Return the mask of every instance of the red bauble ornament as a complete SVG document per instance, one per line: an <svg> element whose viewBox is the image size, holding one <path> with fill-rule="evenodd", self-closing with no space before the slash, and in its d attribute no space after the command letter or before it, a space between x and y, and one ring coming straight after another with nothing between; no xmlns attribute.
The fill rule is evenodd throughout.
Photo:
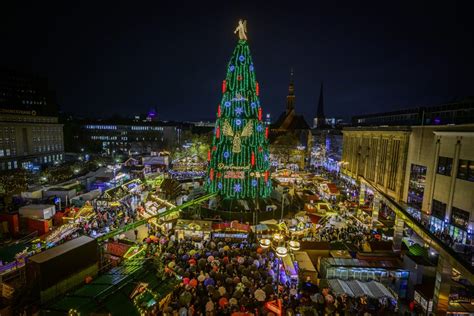
<svg viewBox="0 0 474 316"><path fill-rule="evenodd" d="M217 172L217 178L220 178L221 177L221 173L219 172Z"/></svg>
<svg viewBox="0 0 474 316"><path fill-rule="evenodd" d="M263 148L262 150L262 147L259 147L258 150L260 152L262 152Z"/></svg>
<svg viewBox="0 0 474 316"><path fill-rule="evenodd" d="M238 75L237 78L238 81L240 81L244 78L240 75Z"/></svg>
<svg viewBox="0 0 474 316"><path fill-rule="evenodd" d="M213 151L216 151L217 149L216 145L215 147L214 145L212 148Z"/></svg>
<svg viewBox="0 0 474 316"><path fill-rule="evenodd" d="M269 139L268 138L269 132L269 128L267 127L266 126L265 133L265 138Z"/></svg>
<svg viewBox="0 0 474 316"><path fill-rule="evenodd" d="M214 177L214 170L212 167L210 170L210 180L212 181Z"/></svg>
<svg viewBox="0 0 474 316"><path fill-rule="evenodd" d="M251 165L254 166L255 164L255 155L253 151L251 154Z"/></svg>
<svg viewBox="0 0 474 316"><path fill-rule="evenodd" d="M222 87L222 93L225 93L226 91L226 80L223 80Z"/></svg>
<svg viewBox="0 0 474 316"><path fill-rule="evenodd" d="M256 91L256 95L259 96L259 85L257 81L256 83L256 88L255 86Z"/></svg>
<svg viewBox="0 0 474 316"><path fill-rule="evenodd" d="M219 103L217 113L218 117L221 117L221 107Z"/></svg>
<svg viewBox="0 0 474 316"><path fill-rule="evenodd" d="M216 130L216 138L219 139L220 137L220 127L218 126Z"/></svg>
<svg viewBox="0 0 474 316"><path fill-rule="evenodd" d="M210 161L211 159L211 152L209 149L208 153L208 157L207 160Z"/></svg>
<svg viewBox="0 0 474 316"><path fill-rule="evenodd" d="M269 173L267 170L265 173L265 174L264 178L266 183L268 180Z"/></svg>
<svg viewBox="0 0 474 316"><path fill-rule="evenodd" d="M262 119L262 110L260 106L258 109L258 118L260 122Z"/></svg>

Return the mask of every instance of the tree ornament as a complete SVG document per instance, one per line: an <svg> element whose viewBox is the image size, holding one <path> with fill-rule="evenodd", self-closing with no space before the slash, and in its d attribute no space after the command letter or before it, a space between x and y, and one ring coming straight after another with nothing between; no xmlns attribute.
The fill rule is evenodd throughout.
<svg viewBox="0 0 474 316"><path fill-rule="evenodd" d="M231 102L230 101L226 101L224 104L224 106L228 108L229 107L231 106Z"/></svg>
<svg viewBox="0 0 474 316"><path fill-rule="evenodd" d="M240 116L243 112L243 108L241 107L237 107L235 110L236 115Z"/></svg>
<svg viewBox="0 0 474 316"><path fill-rule="evenodd" d="M258 118L260 122L262 119L262 111L261 107L259 107L258 112Z"/></svg>
<svg viewBox="0 0 474 316"><path fill-rule="evenodd" d="M240 153L241 151L241 138L251 136L253 133L253 126L250 121L247 123L240 133L238 131L234 132L231 126L227 120L224 123L223 128L223 132L224 136L231 137L233 137L233 147L232 151L235 153Z"/></svg>
<svg viewBox="0 0 474 316"><path fill-rule="evenodd" d="M212 160L211 159L211 152L209 149L208 154L208 161Z"/></svg>
<svg viewBox="0 0 474 316"><path fill-rule="evenodd" d="M218 111L217 115L220 119L221 115L221 107L219 103L218 108L218 109L217 113Z"/></svg>
<svg viewBox="0 0 474 316"><path fill-rule="evenodd" d="M225 93L226 91L226 80L223 80L222 87L222 93Z"/></svg>
<svg viewBox="0 0 474 316"><path fill-rule="evenodd" d="M223 154L224 158L227 159L230 157L230 153L227 151L226 150Z"/></svg>
<svg viewBox="0 0 474 316"><path fill-rule="evenodd" d="M246 61L245 60L245 57L242 55L239 56L239 61L242 62Z"/></svg>
<svg viewBox="0 0 474 316"><path fill-rule="evenodd" d="M223 186L221 182L219 182L218 185L218 189L221 190L222 190Z"/></svg>
<svg viewBox="0 0 474 316"><path fill-rule="evenodd" d="M213 146L212 149L214 151L218 150L217 149L217 146Z"/></svg>
<svg viewBox="0 0 474 316"><path fill-rule="evenodd" d="M269 129L270 128L266 127L265 132L265 138L268 139L269 133Z"/></svg>
<svg viewBox="0 0 474 316"><path fill-rule="evenodd" d="M255 155L253 151L251 154L251 165L254 166L255 164Z"/></svg>
<svg viewBox="0 0 474 316"><path fill-rule="evenodd" d="M214 177L214 170L212 167L210 170L210 180L212 181Z"/></svg>
<svg viewBox="0 0 474 316"><path fill-rule="evenodd" d="M269 173L270 172L266 171L264 177L265 182L267 182L268 181Z"/></svg>
<svg viewBox="0 0 474 316"><path fill-rule="evenodd" d="M240 183L236 183L234 186L234 191L237 192L241 192L241 185Z"/></svg>
<svg viewBox="0 0 474 316"><path fill-rule="evenodd" d="M238 81L240 81L244 78L240 75L238 75L237 78Z"/></svg>
<svg viewBox="0 0 474 316"><path fill-rule="evenodd" d="M236 66L232 65L229 67L229 71L232 72L234 71L235 67Z"/></svg>
<svg viewBox="0 0 474 316"><path fill-rule="evenodd" d="M259 89L259 85L257 81L255 88L256 94L258 97L259 95L259 91L260 93Z"/></svg>
<svg viewBox="0 0 474 316"><path fill-rule="evenodd" d="M221 127L217 126L216 133L216 138L219 139L220 137L220 128Z"/></svg>
<svg viewBox="0 0 474 316"><path fill-rule="evenodd" d="M254 71L254 67L253 64L250 64L249 66L249 70L253 72Z"/></svg>
<svg viewBox="0 0 474 316"><path fill-rule="evenodd" d="M258 180L254 179L252 179L251 184L254 188L255 187L258 185Z"/></svg>

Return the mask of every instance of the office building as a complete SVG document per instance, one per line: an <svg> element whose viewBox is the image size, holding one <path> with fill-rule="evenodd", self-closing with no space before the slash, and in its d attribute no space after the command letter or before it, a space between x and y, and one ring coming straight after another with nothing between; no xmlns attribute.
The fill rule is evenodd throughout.
<svg viewBox="0 0 474 316"><path fill-rule="evenodd" d="M81 123L79 129L74 136L78 141L79 146L87 151L98 152L103 152L112 155L117 153L138 154L153 152L171 148L180 144L182 135L182 127L180 123L170 122L135 122L132 120L95 120Z"/></svg>
<svg viewBox="0 0 474 316"><path fill-rule="evenodd" d="M58 111L53 92L49 88L46 80L30 74L1 69L0 74L0 171L21 168L33 170L38 169L43 165L57 163L63 160L64 146L62 125L58 123Z"/></svg>

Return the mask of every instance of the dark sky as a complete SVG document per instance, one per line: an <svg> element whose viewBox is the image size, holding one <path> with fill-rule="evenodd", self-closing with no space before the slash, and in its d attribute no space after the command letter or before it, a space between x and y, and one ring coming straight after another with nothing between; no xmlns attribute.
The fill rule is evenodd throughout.
<svg viewBox="0 0 474 316"><path fill-rule="evenodd" d="M265 112L270 112L274 118L284 109L290 67L294 66L297 111L304 114L308 123L315 114L320 82L324 81L326 115L348 117L352 115L434 104L474 94L474 54L472 12L466 2L442 1L444 5L418 1L381 1L362 4L357 1L313 1L305 5L289 0L282 5L258 5L254 2L223 1L207 5L201 0L190 6L184 1L155 1L146 3L139 1L35 1L29 4L21 1L9 1L17 7L0 8L0 65L31 70L48 78L57 95L62 110L88 116L127 115L146 112L149 107L157 107L159 118L181 120L214 119L216 107L221 97L221 82L225 76L226 66L237 40L233 32L239 17L247 18L249 42L261 91L261 101Z"/></svg>

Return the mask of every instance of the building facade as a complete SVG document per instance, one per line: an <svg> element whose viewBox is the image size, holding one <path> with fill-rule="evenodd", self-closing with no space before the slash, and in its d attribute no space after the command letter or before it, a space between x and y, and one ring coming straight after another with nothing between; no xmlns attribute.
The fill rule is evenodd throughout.
<svg viewBox="0 0 474 316"><path fill-rule="evenodd" d="M30 73L0 69L0 171L22 168L33 170L38 169L43 165L58 163L64 159L64 148L63 125L58 123L58 106L56 102L54 92L49 89L47 80Z"/></svg>
<svg viewBox="0 0 474 316"><path fill-rule="evenodd" d="M352 117L352 124L356 126L361 126L388 125L395 126L402 125L406 126L425 125L468 124L474 122L474 97L468 97L457 101L434 106L421 107L389 112L371 114Z"/></svg>
<svg viewBox="0 0 474 316"><path fill-rule="evenodd" d="M64 144L62 124L58 124L58 117L42 116L37 116L35 111L5 110L0 109L0 171L22 168L31 170L38 169L43 165L58 163L64 159Z"/></svg>
<svg viewBox="0 0 474 316"><path fill-rule="evenodd" d="M344 128L343 133L342 169L345 174L356 180L360 177L364 178L376 188L396 200L401 200L404 191L403 186L405 182L405 168L408 150L409 138L411 131L409 127L386 128L382 127L371 127L363 129L357 128Z"/></svg>
<svg viewBox="0 0 474 316"><path fill-rule="evenodd" d="M433 233L446 232L454 239L464 243L468 240L472 240L472 232L474 225L474 124L469 125L449 126L413 126L410 138L410 144L407 157L406 174L403 195L403 201L412 206L416 216L429 224L430 229Z"/></svg>
<svg viewBox="0 0 474 316"><path fill-rule="evenodd" d="M81 124L80 129L76 136L81 147L94 152L104 152L111 155L118 152L136 154L148 153L153 151L157 151L179 145L181 142L182 128L180 124L157 122L110 122L96 121L87 123Z"/></svg>
<svg viewBox="0 0 474 316"><path fill-rule="evenodd" d="M0 69L0 109L18 111L25 111L43 116L58 116L58 105L56 101L55 94L49 87L47 79L39 77L39 76L29 73L4 69Z"/></svg>

